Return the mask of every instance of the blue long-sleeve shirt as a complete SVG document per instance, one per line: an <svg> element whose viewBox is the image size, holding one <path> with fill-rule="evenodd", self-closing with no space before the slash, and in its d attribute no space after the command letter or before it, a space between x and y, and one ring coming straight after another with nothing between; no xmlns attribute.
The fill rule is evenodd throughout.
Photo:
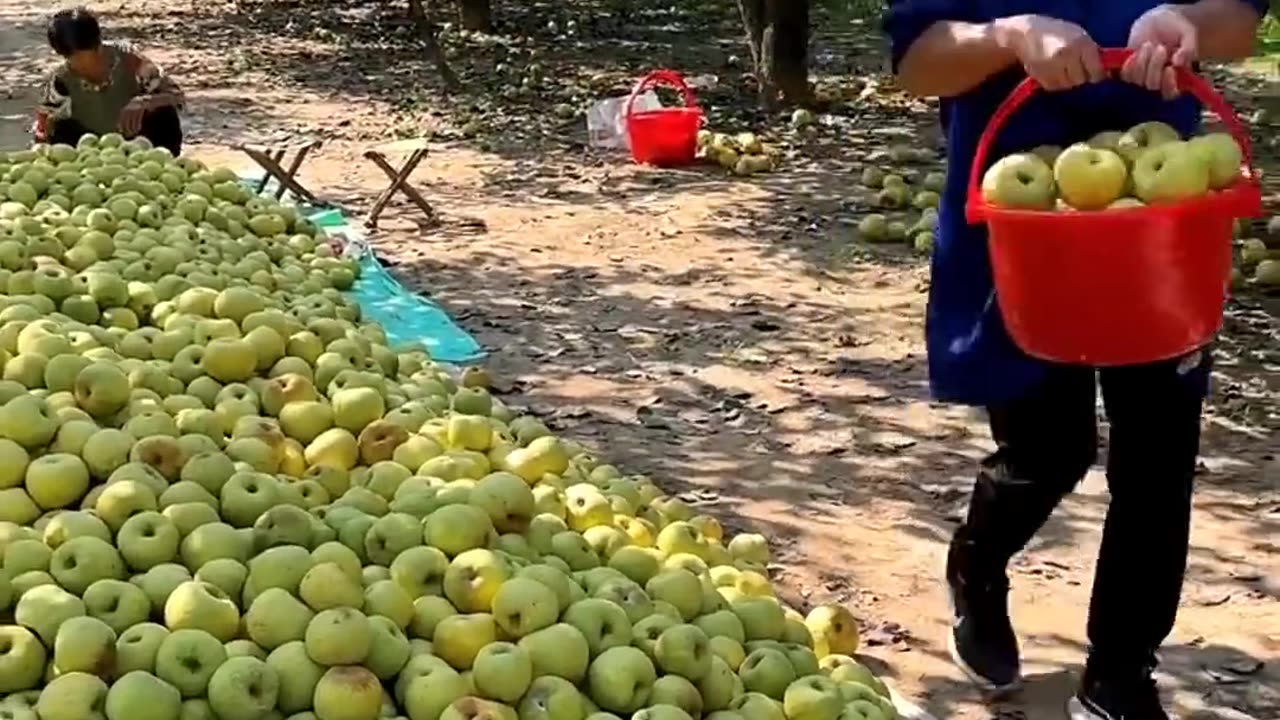
<svg viewBox="0 0 1280 720"><path fill-rule="evenodd" d="M997 306L984 226L967 224L964 214L968 178L978 140L995 109L1025 75L1019 67L997 75L966 94L941 100L941 121L946 136L947 172L932 263L931 287L926 314L926 335L932 391L939 400L975 405L995 405L1019 398L1042 377L1048 365L1021 352L1008 336ZM1199 103L1187 95L1167 102L1160 95L1115 79L1062 92L1038 94L1011 119L992 148L988 163L1013 152L1024 151L1043 144L1063 146L1086 139L1103 130L1122 130L1143 121L1162 120L1187 135L1198 128L1201 110ZM935 22L947 20L979 23L1022 14L1049 16L1080 24L1100 47L1126 47L1132 22L1161 2L1148 0L891 0L885 22L895 68L912 43ZM1261 12L1266 12L1266 0L1247 0Z"/></svg>

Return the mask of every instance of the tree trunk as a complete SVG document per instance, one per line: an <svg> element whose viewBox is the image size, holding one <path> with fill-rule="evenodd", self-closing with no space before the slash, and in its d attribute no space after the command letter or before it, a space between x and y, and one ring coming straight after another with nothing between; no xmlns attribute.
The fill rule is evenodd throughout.
<svg viewBox="0 0 1280 720"><path fill-rule="evenodd" d="M409 16L424 43L426 55L436 66L447 92L456 91L460 86L458 79L449 66L443 50L440 46L438 36L438 27L435 21L435 11L434 0L426 0L425 7L423 0L408 0Z"/></svg>
<svg viewBox="0 0 1280 720"><path fill-rule="evenodd" d="M807 102L810 98L808 75L809 0L737 0L746 30L746 37L760 89L762 101L767 105L775 103L780 95L784 102L794 104Z"/></svg>
<svg viewBox="0 0 1280 720"><path fill-rule="evenodd" d="M493 28L491 5L490 0L458 0L458 6L461 25L466 30L485 32L492 32Z"/></svg>

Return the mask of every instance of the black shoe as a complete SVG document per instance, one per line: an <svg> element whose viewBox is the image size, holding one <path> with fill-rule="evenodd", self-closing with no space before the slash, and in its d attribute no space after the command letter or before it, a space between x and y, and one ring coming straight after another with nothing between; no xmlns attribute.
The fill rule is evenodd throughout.
<svg viewBox="0 0 1280 720"><path fill-rule="evenodd" d="M952 659L970 680L989 693L1002 694L1016 689L1020 682L1020 663L1018 643L1009 618L1007 599L1009 588L1008 579L1003 575L978 582L963 571L965 547L963 541L953 540L948 552L946 577L953 611L953 619L949 642L949 649Z"/></svg>
<svg viewBox="0 0 1280 720"><path fill-rule="evenodd" d="M1157 687L1148 669L1127 674L1105 675L1086 669L1080 690L1068 703L1068 714L1072 720L1169 720L1169 716L1162 707Z"/></svg>

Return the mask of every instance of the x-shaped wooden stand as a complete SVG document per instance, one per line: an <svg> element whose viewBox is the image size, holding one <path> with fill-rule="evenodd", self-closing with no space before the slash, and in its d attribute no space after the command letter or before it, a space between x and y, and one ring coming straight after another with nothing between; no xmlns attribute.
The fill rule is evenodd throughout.
<svg viewBox="0 0 1280 720"><path fill-rule="evenodd" d="M365 220L365 225L370 228L376 228L379 216L398 190L418 207L430 219L434 218L434 211L430 204L408 182L408 178L427 154L427 140L420 138L387 143L363 154L381 169L391 179L391 183L376 199ZM406 153L404 160L397 170L387 159L388 153Z"/></svg>
<svg viewBox="0 0 1280 720"><path fill-rule="evenodd" d="M320 147L321 143L317 139L289 144L265 145L248 144L236 146L255 161L265 172L256 189L257 194L262 194L273 177L279 183L274 194L277 199L281 199L286 190L292 192L298 200L314 205L321 204L313 193L299 183L295 176L308 153Z"/></svg>

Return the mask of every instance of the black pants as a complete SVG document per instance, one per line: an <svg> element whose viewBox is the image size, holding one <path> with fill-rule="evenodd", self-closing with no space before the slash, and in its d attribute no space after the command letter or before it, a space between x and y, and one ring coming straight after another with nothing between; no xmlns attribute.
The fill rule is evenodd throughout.
<svg viewBox="0 0 1280 720"><path fill-rule="evenodd" d="M174 156L180 155L183 139L183 135L180 118L176 109L172 107L162 107L147 113L143 118L139 135L148 139L154 146L167 148ZM70 118L53 121L48 139L51 144L60 144L76 145L82 136L89 132L82 124Z"/></svg>
<svg viewBox="0 0 1280 720"><path fill-rule="evenodd" d="M1179 602L1187 556L1193 479L1199 447L1200 417L1209 358L1207 350L1180 361L1102 370L1098 375L1110 429L1106 474L1111 498L1097 560L1089 614L1090 665L1126 672L1154 666L1156 649L1172 629ZM1094 462L1097 451L1095 373L1088 368L1053 368L1047 380L1024 398L1004 406L989 408L991 429L998 448L981 466L966 519L953 540L952 556L959 559L961 574L978 583L1005 583L1005 566L1031 539L1064 496L1074 488Z"/></svg>

